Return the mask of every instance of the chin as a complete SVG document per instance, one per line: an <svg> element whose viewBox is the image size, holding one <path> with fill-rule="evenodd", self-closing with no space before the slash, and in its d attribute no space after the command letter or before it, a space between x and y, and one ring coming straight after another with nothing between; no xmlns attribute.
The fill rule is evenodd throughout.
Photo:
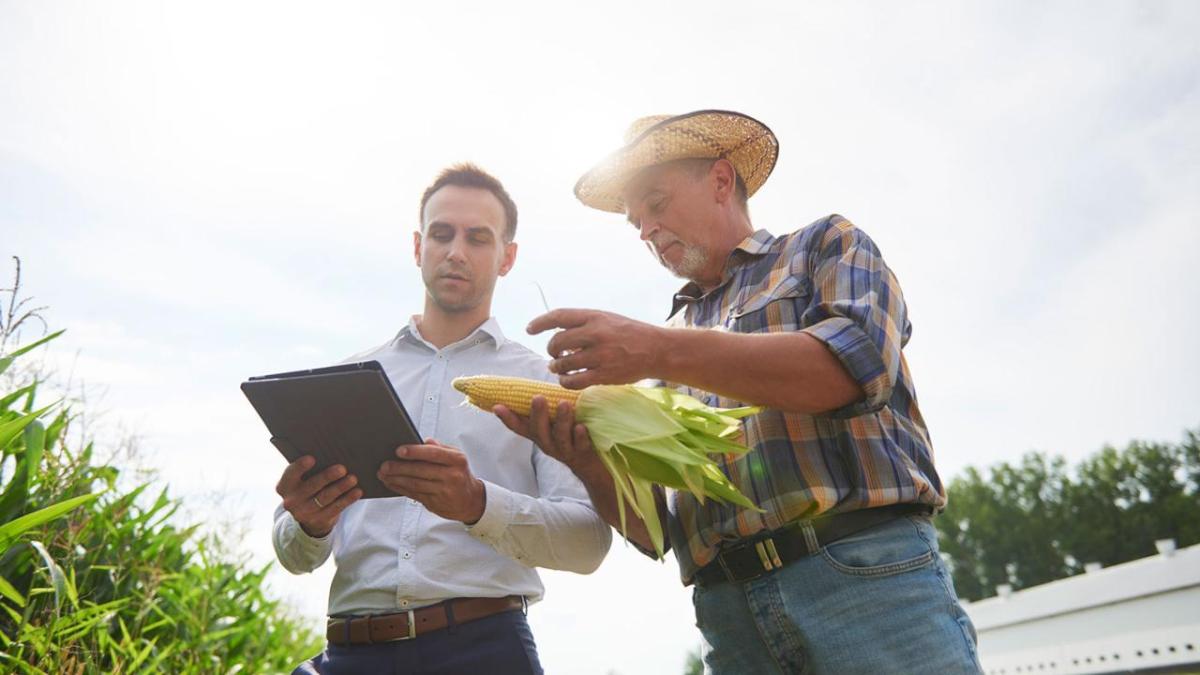
<svg viewBox="0 0 1200 675"><path fill-rule="evenodd" d="M436 305L443 311L450 314L467 312L476 308L481 303L478 298L458 296L450 297L443 295L434 294L432 297Z"/></svg>

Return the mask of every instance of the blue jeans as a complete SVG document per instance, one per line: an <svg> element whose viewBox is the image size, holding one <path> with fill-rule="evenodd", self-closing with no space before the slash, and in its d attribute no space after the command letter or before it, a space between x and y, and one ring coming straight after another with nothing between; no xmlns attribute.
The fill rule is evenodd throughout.
<svg viewBox="0 0 1200 675"><path fill-rule="evenodd" d="M415 675L471 675L500 674L541 675L542 671L532 635L523 612L518 610L504 612L423 635L413 639L366 645L340 646L327 643L326 650L302 664L293 671L293 675L356 675L360 674Z"/></svg>
<svg viewBox="0 0 1200 675"><path fill-rule="evenodd" d="M852 534L774 572L744 583L722 583L693 589L697 625L705 641L703 657L707 673L725 674L792 673L868 674L889 673L980 673L974 628L957 599L948 570L939 555L935 530L927 516L907 516Z"/></svg>

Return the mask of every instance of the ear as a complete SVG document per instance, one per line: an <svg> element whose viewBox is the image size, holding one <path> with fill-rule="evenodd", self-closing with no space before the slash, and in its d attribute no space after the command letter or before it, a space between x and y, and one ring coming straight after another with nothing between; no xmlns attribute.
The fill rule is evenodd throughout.
<svg viewBox="0 0 1200 675"><path fill-rule="evenodd" d="M417 267L421 267L421 246L423 237L422 232L418 230L413 232L414 259Z"/></svg>
<svg viewBox="0 0 1200 675"><path fill-rule="evenodd" d="M714 197L717 202L723 204L729 201L734 197L736 190L736 171L729 160L723 158L716 160L710 169L709 177L714 187Z"/></svg>
<svg viewBox="0 0 1200 675"><path fill-rule="evenodd" d="M517 243L513 242L504 243L503 259L498 274L503 277L511 270L515 263L518 247Z"/></svg>

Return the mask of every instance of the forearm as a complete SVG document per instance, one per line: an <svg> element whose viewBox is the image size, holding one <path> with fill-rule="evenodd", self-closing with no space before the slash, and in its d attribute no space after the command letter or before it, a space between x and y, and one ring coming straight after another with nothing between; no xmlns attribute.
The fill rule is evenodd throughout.
<svg viewBox="0 0 1200 675"><path fill-rule="evenodd" d="M652 376L666 381L683 384L742 402L793 412L818 415L855 402L864 398L863 390L849 374L835 355L819 340L803 332L764 334L742 334L712 330L663 328L661 338L657 372Z"/></svg>
<svg viewBox="0 0 1200 675"><path fill-rule="evenodd" d="M587 574L598 568L611 545L611 530L579 493L575 496L549 495L537 497L509 490L489 482L485 482L488 497L486 507L479 521L468 527L470 534L524 565Z"/></svg>

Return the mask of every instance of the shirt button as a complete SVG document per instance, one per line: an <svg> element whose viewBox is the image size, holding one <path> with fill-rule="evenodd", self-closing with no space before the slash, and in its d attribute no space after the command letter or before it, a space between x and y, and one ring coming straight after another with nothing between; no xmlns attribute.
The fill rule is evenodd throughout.
<svg viewBox="0 0 1200 675"><path fill-rule="evenodd" d="M401 600L399 604L400 604L401 607L408 607L410 603L410 601L406 600Z"/></svg>
<svg viewBox="0 0 1200 675"><path fill-rule="evenodd" d="M407 560L407 559L411 559L412 555L411 552L405 552L402 557Z"/></svg>

